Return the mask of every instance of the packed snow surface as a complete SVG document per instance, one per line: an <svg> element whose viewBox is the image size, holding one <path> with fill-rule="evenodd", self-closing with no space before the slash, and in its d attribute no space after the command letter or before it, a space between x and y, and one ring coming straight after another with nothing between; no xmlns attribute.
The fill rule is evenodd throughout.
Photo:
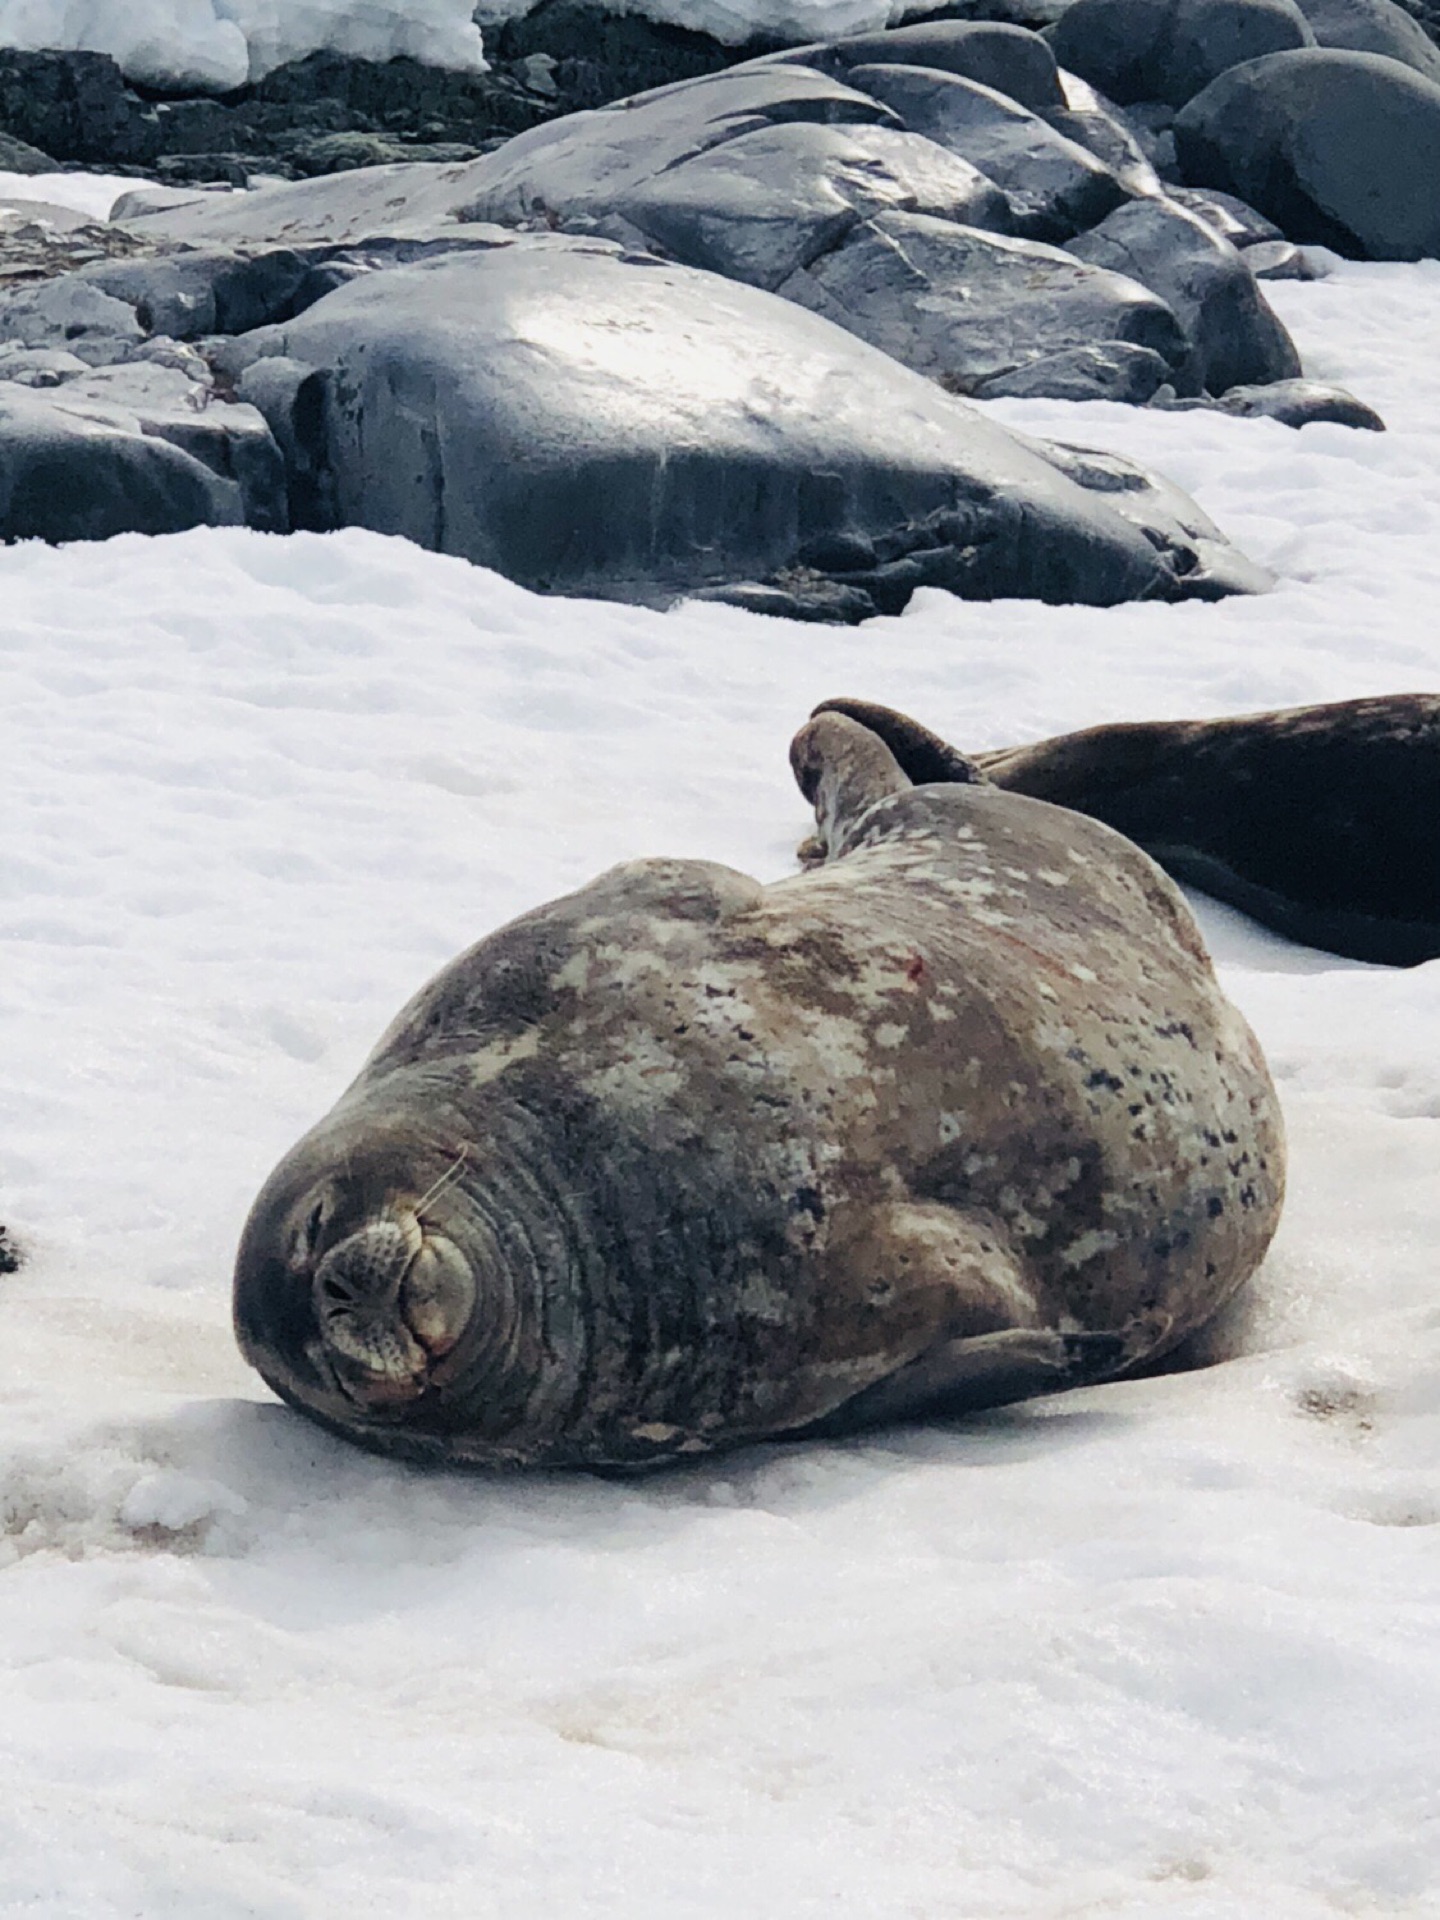
<svg viewBox="0 0 1440 1920"><path fill-rule="evenodd" d="M282 63L324 48L377 61L405 54L431 64L457 68L483 68L482 39L473 19L473 0L0 0L0 45L25 50L52 49L97 51L112 56L129 78L157 86L220 92L243 86Z"/></svg>
<svg viewBox="0 0 1440 1920"><path fill-rule="evenodd" d="M29 1253L0 1293L0 1907L61 1920L324 1920L352 1916L813 1920L1249 1920L1434 1914L1440 1870L1440 965L1389 972L1294 948L1201 903L1226 983L1267 1044L1291 1129L1291 1200L1275 1251L1198 1370L845 1444L763 1448L644 1480L429 1474L365 1457L282 1410L240 1363L228 1332L228 1264L247 1205L274 1161L341 1091L392 1014L430 972L487 929L625 857L672 852L781 876L808 821L784 763L788 736L818 698L843 692L893 702L975 749L1111 719L1214 714L1440 684L1440 265L1354 267L1272 292L1316 377L1345 380L1390 418L1389 434L1037 401L996 409L1023 427L1133 452L1181 482L1282 585L1266 598L1103 610L920 597L907 615L839 632L698 606L666 613L537 598L484 571L363 532L281 539L236 530L0 552L0 681L6 800L0 871L0 1217Z"/></svg>
<svg viewBox="0 0 1440 1920"><path fill-rule="evenodd" d="M0 45L20 49L90 50L108 54L135 80L162 88L223 92L257 79L281 63L323 48L379 62L402 54L441 67L482 69L484 62L474 0L0 0ZM884 27L908 13L927 10L898 0L607 0L609 11L636 13L736 44L760 32L799 42ZM482 0L477 18L488 26L531 11L536 0Z"/></svg>

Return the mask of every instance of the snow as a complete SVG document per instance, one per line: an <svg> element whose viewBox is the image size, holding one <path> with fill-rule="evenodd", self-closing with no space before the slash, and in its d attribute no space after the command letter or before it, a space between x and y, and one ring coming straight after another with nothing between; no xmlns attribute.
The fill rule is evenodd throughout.
<svg viewBox="0 0 1440 1920"><path fill-rule="evenodd" d="M98 221L107 220L117 200L126 193L141 190L150 183L129 177L72 172L60 172L25 175L0 169L0 208L40 206L62 208Z"/></svg>
<svg viewBox="0 0 1440 1920"><path fill-rule="evenodd" d="M445 68L484 70L480 28L531 12L537 0L482 0L478 13L473 0L123 0L0 0L0 45L21 49L78 49L107 53L131 79L162 88L221 92L245 85L284 62L323 48L374 61L405 55ZM799 42L886 26L919 9L900 0L619 0L609 10L632 13L703 32L732 45L764 33Z"/></svg>
<svg viewBox="0 0 1440 1920"><path fill-rule="evenodd" d="M1389 434L1039 401L994 407L1027 429L1124 449L1169 473L1283 583L1267 598L1103 610L921 597L908 614L851 631L792 626L709 605L666 613L537 598L484 571L363 532L278 539L232 529L0 553L6 831L0 844L0 1217L30 1255L0 1290L0 1905L61 1920L501 1916L1211 1920L1431 1914L1440 1872L1440 1480L1440 963L1399 973L1303 951L1200 902L1226 980L1273 1060L1291 1132L1291 1199L1274 1255L1210 1342L1213 1367L847 1444L760 1449L644 1481L432 1475L366 1458L283 1411L239 1362L228 1329L228 1264L247 1205L274 1160L337 1095L394 1011L428 973L485 930L622 858L669 851L780 876L808 822L785 765L787 737L817 699L842 692L893 702L975 749L1108 719L1208 714L1440 684L1440 267L1336 264L1330 279L1271 290L1315 377L1342 379L1389 417Z"/></svg>
<svg viewBox="0 0 1440 1920"><path fill-rule="evenodd" d="M0 45L24 50L53 49L96 51L112 56L129 78L158 87L223 92L248 84L282 63L324 48L377 61L405 54L439 67L484 68L481 34L473 22L473 0L123 0L0 0Z"/></svg>

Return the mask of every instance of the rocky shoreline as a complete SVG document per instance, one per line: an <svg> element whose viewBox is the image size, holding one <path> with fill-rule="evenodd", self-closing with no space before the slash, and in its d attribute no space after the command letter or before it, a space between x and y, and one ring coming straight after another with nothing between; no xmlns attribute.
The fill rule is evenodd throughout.
<svg viewBox="0 0 1440 1920"><path fill-rule="evenodd" d="M537 590L655 601L696 594L808 619L855 621L902 609L916 588L1097 603L1262 590L1268 582L1174 486L1125 462L1009 433L963 400L1040 396L1383 426L1361 398L1309 382L1263 283L1315 274L1310 245L1362 259L1439 258L1440 54L1389 0L1284 0L1175 0L1074 0L1051 29L949 18L754 55L555 1L498 42L513 58L481 76L315 55L224 101L145 98L98 55L8 55L0 65L0 111L34 135L31 168L84 161L137 179L101 221L19 198L0 210L0 538L63 540L241 522L266 531L367 526L466 557ZM711 61L599 110L569 110L578 88L640 78ZM207 192L221 163L255 191ZM593 39L559 39L567 7ZM502 110L530 124L480 135Z"/></svg>
<svg viewBox="0 0 1440 1920"><path fill-rule="evenodd" d="M775 49L780 42L758 39L729 47L702 33L594 9L577 0L548 0L533 12L487 35L488 73L432 68L406 56L379 63L321 51L279 67L256 84L225 96L167 94L133 85L107 54L0 50L0 169L32 174L62 166L92 167L172 184L248 185L255 176L296 179L397 161L454 161L473 158L518 133L571 112L598 107L631 94L712 73ZM1057 0L963 0L931 17L997 20L1039 28L1057 16Z"/></svg>

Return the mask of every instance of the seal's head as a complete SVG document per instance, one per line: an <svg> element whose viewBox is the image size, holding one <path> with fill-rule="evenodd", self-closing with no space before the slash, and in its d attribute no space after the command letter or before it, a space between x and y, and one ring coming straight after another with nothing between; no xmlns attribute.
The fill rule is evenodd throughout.
<svg viewBox="0 0 1440 1920"><path fill-rule="evenodd" d="M473 1354L484 1279L475 1256L484 1249L463 1183L467 1155L436 1145L417 1152L414 1143L373 1128L354 1140L335 1140L323 1126L285 1159L259 1196L243 1234L235 1274L235 1325L242 1352L284 1399L345 1430L407 1418L424 1400L437 1400Z"/></svg>

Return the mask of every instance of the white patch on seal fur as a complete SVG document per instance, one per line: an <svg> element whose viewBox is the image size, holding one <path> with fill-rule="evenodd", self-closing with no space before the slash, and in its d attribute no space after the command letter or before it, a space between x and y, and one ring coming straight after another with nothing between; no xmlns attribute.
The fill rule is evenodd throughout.
<svg viewBox="0 0 1440 1920"><path fill-rule="evenodd" d="M472 1084L485 1085L497 1078L512 1064L535 1056L539 1053L541 1036L539 1027L532 1027L519 1035L497 1041L471 1055L469 1062L469 1072Z"/></svg>

